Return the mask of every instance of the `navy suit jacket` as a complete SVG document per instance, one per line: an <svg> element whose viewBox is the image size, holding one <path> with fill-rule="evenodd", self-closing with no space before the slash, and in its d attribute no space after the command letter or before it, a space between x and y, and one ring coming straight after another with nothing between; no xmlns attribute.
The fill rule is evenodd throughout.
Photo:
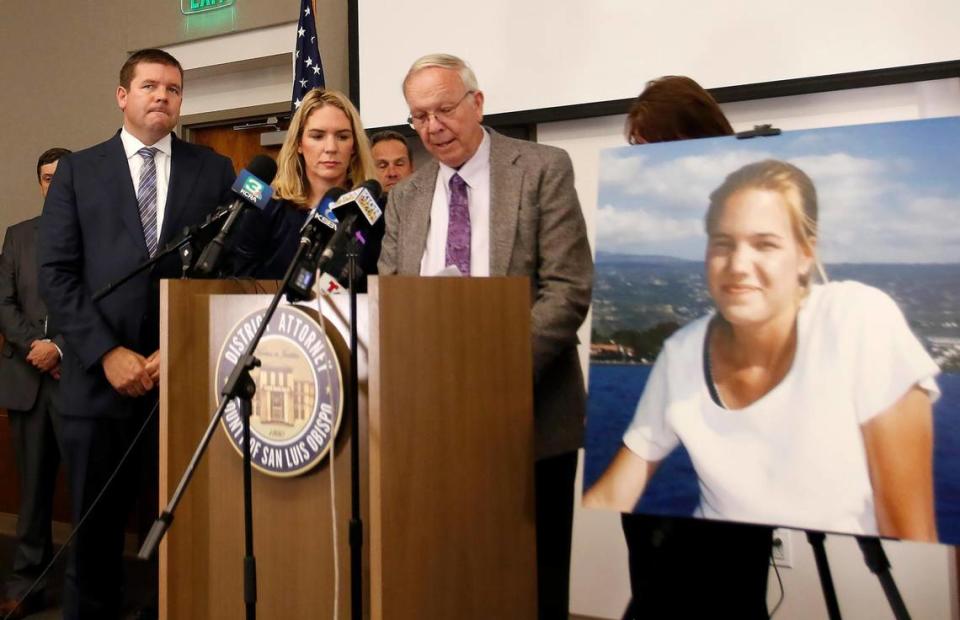
<svg viewBox="0 0 960 620"><path fill-rule="evenodd" d="M48 193L41 218L39 255L40 289L53 322L61 331L67 344L62 365L59 411L65 415L92 417L123 417L135 410L136 400L119 395L107 381L101 366L102 355L120 345L147 356L157 349L159 340L159 279L180 277L180 261L175 253L95 303L91 295L149 259L129 167L119 133L108 141L62 158ZM228 201L235 174L230 160L207 148L184 142L173 136L170 178L159 244L161 248L179 235L183 228L198 223L217 206Z"/></svg>
<svg viewBox="0 0 960 620"><path fill-rule="evenodd" d="M54 341L61 350L65 347L63 339L47 324L47 311L38 291L38 276L36 259L39 216L11 226L6 233L0 258L0 329L5 339L0 355L0 407L18 411L27 411L34 406L40 385L41 373L25 360L33 341L48 338Z"/></svg>

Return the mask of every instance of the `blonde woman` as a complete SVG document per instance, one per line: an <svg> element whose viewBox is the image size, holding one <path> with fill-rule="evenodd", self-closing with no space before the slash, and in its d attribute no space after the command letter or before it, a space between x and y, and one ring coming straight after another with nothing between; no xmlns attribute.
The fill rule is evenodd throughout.
<svg viewBox="0 0 960 620"><path fill-rule="evenodd" d="M278 159L278 171L273 183L274 199L267 208L246 219L236 252L238 259L237 271L242 275L278 280L283 276L295 253L300 237L300 230L309 213L332 187L351 189L370 179L377 179L368 141L357 110L342 92L315 88L307 94L292 119ZM365 248L362 263L376 265L377 256L368 256L372 248Z"/></svg>
<svg viewBox="0 0 960 620"><path fill-rule="evenodd" d="M668 340L655 364L619 453L585 498L586 505L631 511L661 459L681 441L689 452L701 486L698 516L830 531L936 541L932 475L932 403L940 393L934 379L940 370L911 332L896 303L882 291L856 282L811 283L819 264L816 258L817 200L813 183L799 168L783 162L769 160L751 164L733 172L711 196L707 218L706 277L717 311L686 326Z"/></svg>

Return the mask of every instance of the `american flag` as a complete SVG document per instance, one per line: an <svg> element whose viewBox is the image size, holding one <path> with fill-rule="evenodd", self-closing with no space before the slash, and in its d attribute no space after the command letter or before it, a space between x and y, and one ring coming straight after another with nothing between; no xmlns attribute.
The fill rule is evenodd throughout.
<svg viewBox="0 0 960 620"><path fill-rule="evenodd" d="M315 21L312 4L312 0L301 0L301 7L298 24L294 63L295 67L295 75L292 96L292 106L293 112L298 108L307 92L314 88L325 86L323 70L319 51Z"/></svg>

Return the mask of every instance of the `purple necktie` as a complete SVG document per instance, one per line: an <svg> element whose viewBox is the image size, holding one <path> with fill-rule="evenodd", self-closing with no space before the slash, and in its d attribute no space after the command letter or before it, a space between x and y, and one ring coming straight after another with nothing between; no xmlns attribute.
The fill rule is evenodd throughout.
<svg viewBox="0 0 960 620"><path fill-rule="evenodd" d="M471 231L468 201L467 184L458 174L454 174L449 181L449 213L446 252L446 265L456 265L464 277L470 275L471 251Z"/></svg>

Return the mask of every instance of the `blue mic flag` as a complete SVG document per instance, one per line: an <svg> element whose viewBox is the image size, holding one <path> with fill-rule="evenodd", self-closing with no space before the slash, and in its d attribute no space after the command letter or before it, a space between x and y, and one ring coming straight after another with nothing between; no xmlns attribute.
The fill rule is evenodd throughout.
<svg viewBox="0 0 960 620"><path fill-rule="evenodd" d="M292 96L292 110L296 112L307 92L314 88L321 88L325 86L324 74L318 45L315 18L312 4L312 0L301 0L294 59L295 72Z"/></svg>
<svg viewBox="0 0 960 620"><path fill-rule="evenodd" d="M232 187L233 192L243 197L246 201L255 206L261 211L265 209L271 198L273 193L272 187L252 173L245 169L238 175Z"/></svg>

